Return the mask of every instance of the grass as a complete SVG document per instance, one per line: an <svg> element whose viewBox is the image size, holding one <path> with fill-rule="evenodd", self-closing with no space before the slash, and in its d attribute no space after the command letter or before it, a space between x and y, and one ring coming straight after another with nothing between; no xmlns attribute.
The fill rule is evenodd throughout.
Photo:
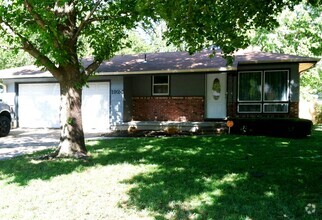
<svg viewBox="0 0 322 220"><path fill-rule="evenodd" d="M0 162L0 219L171 219L322 219L322 125L315 129L311 137L303 139L289 139L268 137L227 135L190 137L114 139L86 142L92 158L87 161L69 160L39 161L34 159L39 153ZM309 209L314 209L310 215Z"/></svg>

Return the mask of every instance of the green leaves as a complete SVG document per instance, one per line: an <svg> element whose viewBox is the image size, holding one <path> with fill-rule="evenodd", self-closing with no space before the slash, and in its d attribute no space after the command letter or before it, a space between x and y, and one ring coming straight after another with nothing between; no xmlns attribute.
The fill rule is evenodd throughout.
<svg viewBox="0 0 322 220"><path fill-rule="evenodd" d="M124 30L135 26L137 14L133 9L136 1L126 0L122 0L110 2L104 1L81 1L73 2L65 0L53 1L16 0L11 2L7 1L1 1L0 12L0 16L5 27L1 32L4 39L10 43L16 42L21 48L26 40L33 46L34 54L38 54L36 58L38 58L40 54L48 58L53 63L58 66L63 66L69 64L76 64L77 61L78 51L84 51L84 45L90 45L94 56L100 60L106 59L111 57L115 51L119 50L120 46L120 39L125 37ZM38 60L42 66L46 64Z"/></svg>
<svg viewBox="0 0 322 220"><path fill-rule="evenodd" d="M256 1L248 0L226 0L222 1L204 0L180 0L176 1L152 0L140 0L141 10L146 11L148 8L154 12L154 17L160 17L166 21L169 30L165 34L169 41L178 46L185 42L186 48L190 53L200 50L212 45L218 46L226 53L230 53L237 49L246 47L249 43L249 38L247 34L249 30L258 27L272 28L277 24L275 20L275 15L283 9L285 5L293 4L289 1L272 1L260 0Z"/></svg>
<svg viewBox="0 0 322 220"><path fill-rule="evenodd" d="M318 57L322 57L322 45L321 41L322 37L322 6L313 6L305 3L294 6L292 9L287 8L276 18L280 26L273 30L269 30L265 28L261 28L252 34L252 44L261 47L261 50L282 53L293 54L305 56ZM322 62L317 63L317 67L301 75L301 85L303 89L300 91L308 93L316 94L322 91L321 78L322 80Z"/></svg>

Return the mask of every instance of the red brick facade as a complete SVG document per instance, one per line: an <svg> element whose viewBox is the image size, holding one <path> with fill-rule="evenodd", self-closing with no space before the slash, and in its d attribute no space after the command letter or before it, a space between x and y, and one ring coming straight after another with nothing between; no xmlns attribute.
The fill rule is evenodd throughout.
<svg viewBox="0 0 322 220"><path fill-rule="evenodd" d="M204 121L204 97L133 97L133 105L132 114L133 120L142 121Z"/></svg>
<svg viewBox="0 0 322 220"><path fill-rule="evenodd" d="M299 102L291 102L290 105L290 112L289 117L292 118L298 118L299 116Z"/></svg>

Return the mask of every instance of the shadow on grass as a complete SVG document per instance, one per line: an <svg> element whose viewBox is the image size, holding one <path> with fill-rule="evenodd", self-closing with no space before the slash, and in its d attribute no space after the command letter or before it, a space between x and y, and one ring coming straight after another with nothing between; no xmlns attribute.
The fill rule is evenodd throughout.
<svg viewBox="0 0 322 220"><path fill-rule="evenodd" d="M318 127L310 138L302 139L288 139L263 137L231 136L226 135L209 137L161 138L116 139L100 141L88 148L93 156L89 161L63 160L46 161L39 163L32 163L32 156L26 156L11 160L0 161L0 177L11 176L8 180L24 186L34 179L48 180L56 176L70 173L75 171L80 172L88 167L128 163L135 165L151 165L149 171L140 174L125 182L134 186L129 193L130 197L125 206L152 211L157 219L243 219L247 217L257 219L317 219L321 215L322 197L322 127ZM313 214L308 215L304 208L310 203L314 203L317 207Z"/></svg>

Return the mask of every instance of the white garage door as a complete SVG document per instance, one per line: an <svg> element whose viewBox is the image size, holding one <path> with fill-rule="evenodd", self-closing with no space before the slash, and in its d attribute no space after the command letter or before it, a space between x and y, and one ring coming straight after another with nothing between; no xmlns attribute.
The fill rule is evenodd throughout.
<svg viewBox="0 0 322 220"><path fill-rule="evenodd" d="M55 83L43 83L39 84L19 84L18 113L19 127L35 128L39 128L43 127L50 128L59 128L60 126L59 118L60 94L59 84Z"/></svg>
<svg viewBox="0 0 322 220"><path fill-rule="evenodd" d="M109 116L110 108L110 86L109 82L88 82L89 87L84 87L83 91L82 110L84 131L93 129L101 131L107 131L109 128L109 122L110 114Z"/></svg>
<svg viewBox="0 0 322 220"><path fill-rule="evenodd" d="M19 120L19 127L36 128L60 128L59 115L60 98L59 95L59 84L55 83L40 83L38 84L19 84L19 100L18 98L19 108L18 112ZM93 129L104 131L108 130L109 126L109 104L110 106L109 82L90 82L88 88L83 88L83 123L85 131Z"/></svg>

